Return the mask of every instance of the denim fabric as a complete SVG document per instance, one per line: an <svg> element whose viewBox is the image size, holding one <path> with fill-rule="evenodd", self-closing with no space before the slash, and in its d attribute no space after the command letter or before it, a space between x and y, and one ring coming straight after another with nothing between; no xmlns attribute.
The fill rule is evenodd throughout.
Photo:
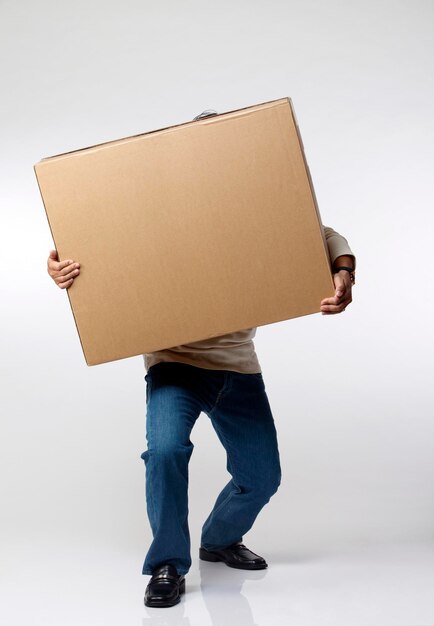
<svg viewBox="0 0 434 626"><path fill-rule="evenodd" d="M277 490L281 479L281 471L276 429L261 373L249 374L226 370L211 370L179 362L160 362L150 367L146 375L146 430L147 450L140 455L146 466L146 505L153 538L144 562L142 573L150 575L155 567L164 563L172 563L180 574L186 574L191 566L190 539L188 520L188 465L194 446L190 439L191 430L202 411L210 418L214 429L227 454L227 469L232 477L218 496L212 510L202 526L201 545L208 549L219 549L238 541L252 526L259 512Z"/></svg>

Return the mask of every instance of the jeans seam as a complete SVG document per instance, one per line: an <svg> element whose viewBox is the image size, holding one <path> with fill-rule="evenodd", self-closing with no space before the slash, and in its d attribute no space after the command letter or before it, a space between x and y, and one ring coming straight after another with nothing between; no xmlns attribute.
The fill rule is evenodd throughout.
<svg viewBox="0 0 434 626"><path fill-rule="evenodd" d="M219 392L216 399L215 403L210 412L209 415L211 417L217 406L223 392L224 386Z"/></svg>
<svg viewBox="0 0 434 626"><path fill-rule="evenodd" d="M224 376L224 380L223 385L218 394L214 405L209 413L209 417L213 417L212 416L221 398L224 394L224 393L229 391L228 387L229 377L229 371L225 371Z"/></svg>

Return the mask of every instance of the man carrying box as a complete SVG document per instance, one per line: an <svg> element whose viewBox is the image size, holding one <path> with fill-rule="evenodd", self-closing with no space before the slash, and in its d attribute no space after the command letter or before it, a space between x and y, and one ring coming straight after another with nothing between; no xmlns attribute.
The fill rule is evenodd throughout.
<svg viewBox="0 0 434 626"><path fill-rule="evenodd" d="M213 562L223 562L230 567L242 569L263 569L267 567L265 559L251 551L242 542L243 536L252 526L259 512L279 487L281 479L277 434L253 340L257 328L245 330L144 355L146 373L146 427L147 449L141 456L146 466L146 494L147 510L153 538L143 565L143 574L152 576L145 591L145 605L152 607L166 607L176 605L185 591L185 577L191 566L190 539L188 524L188 464L193 448L189 435L202 410L207 414L227 454L227 468L232 477L218 496L211 512L202 528L200 559ZM320 307L323 315L341 313L352 301L352 288L356 259L345 238L326 225L324 231L332 264L335 296L321 300ZM47 260L48 273L60 288L69 288L80 273L80 263L69 260L60 262L54 249Z"/></svg>

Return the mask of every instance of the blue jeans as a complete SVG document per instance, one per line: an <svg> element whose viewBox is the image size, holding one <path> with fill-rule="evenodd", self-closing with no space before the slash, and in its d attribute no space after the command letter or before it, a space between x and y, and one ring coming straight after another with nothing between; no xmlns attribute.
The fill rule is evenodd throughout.
<svg viewBox="0 0 434 626"><path fill-rule="evenodd" d="M191 566L190 539L188 520L188 465L194 446L190 439L191 430L202 411L208 416L227 455L227 469L231 477L218 496L212 510L202 526L201 545L210 550L223 548L239 540L252 526L259 512L277 490L281 479L281 472L276 429L261 373L246 374L228 370L212 370L177 362L160 362L150 367L146 375L146 431L147 449L141 456L146 466L146 503L153 539L145 558L142 573L151 575L154 568L165 563L172 563L180 574L186 574Z"/></svg>

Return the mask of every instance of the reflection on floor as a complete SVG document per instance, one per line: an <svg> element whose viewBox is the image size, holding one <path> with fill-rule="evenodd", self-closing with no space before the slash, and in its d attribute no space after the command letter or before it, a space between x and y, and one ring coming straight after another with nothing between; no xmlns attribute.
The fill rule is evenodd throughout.
<svg viewBox="0 0 434 626"><path fill-rule="evenodd" d="M430 544L370 545L286 555L263 554L269 564L268 569L249 572L230 568L222 563L201 562L193 552L193 565L186 578L186 592L178 606L163 609L144 607L143 592L149 577L140 575L141 555L116 552L110 547L73 546L53 538L41 543L11 543L1 562L2 616L7 626L53 626L78 624L87 626L434 626L434 550Z"/></svg>

